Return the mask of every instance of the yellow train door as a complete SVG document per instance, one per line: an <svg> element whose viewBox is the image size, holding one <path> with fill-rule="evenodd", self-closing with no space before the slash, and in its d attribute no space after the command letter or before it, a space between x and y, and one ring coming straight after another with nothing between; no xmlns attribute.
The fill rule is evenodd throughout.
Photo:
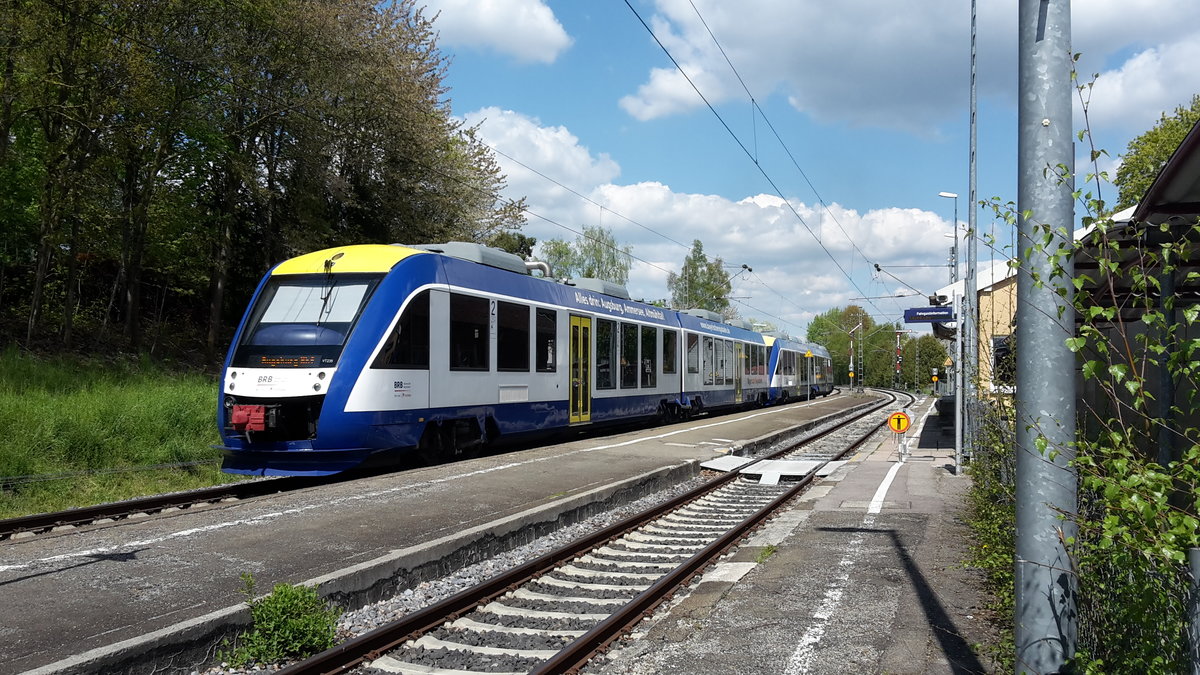
<svg viewBox="0 0 1200 675"><path fill-rule="evenodd" d="M569 348L570 364L569 419L570 423L590 422L591 413L590 376L591 364L591 333L592 319L588 317L570 315L570 344Z"/></svg>

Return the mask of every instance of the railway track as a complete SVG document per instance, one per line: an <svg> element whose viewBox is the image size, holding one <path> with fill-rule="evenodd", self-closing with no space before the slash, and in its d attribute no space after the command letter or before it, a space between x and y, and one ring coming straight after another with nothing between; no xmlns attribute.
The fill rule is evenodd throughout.
<svg viewBox="0 0 1200 675"><path fill-rule="evenodd" d="M238 483L164 495L159 495L106 504L0 520L0 541L31 535L41 534L89 525L119 522L143 516L196 508L218 503L244 499L293 490L329 482L331 479L299 478L286 477Z"/></svg>
<svg viewBox="0 0 1200 675"><path fill-rule="evenodd" d="M679 497L495 577L483 583L282 670L288 675L344 672L363 666L366 672L424 673L431 675L461 675L472 672L553 673L573 671L583 666L749 533L817 480L823 468L851 452L873 435L885 422L881 419L856 430L852 442L839 442L837 450L815 444L897 401L895 395L831 428L801 438L795 445L770 454L762 459L808 458L814 467L798 481L770 485L738 479L738 473L727 473Z"/></svg>
<svg viewBox="0 0 1200 675"><path fill-rule="evenodd" d="M287 477L249 481L163 495L158 495L98 505L0 520L0 541L56 532L96 524L112 524L152 515L197 508L219 503L242 500L351 479L361 474L355 473L349 475L317 478Z"/></svg>

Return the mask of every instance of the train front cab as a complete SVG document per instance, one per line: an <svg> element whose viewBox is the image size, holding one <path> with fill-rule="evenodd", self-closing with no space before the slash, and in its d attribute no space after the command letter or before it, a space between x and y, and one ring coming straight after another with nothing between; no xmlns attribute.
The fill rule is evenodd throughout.
<svg viewBox="0 0 1200 675"><path fill-rule="evenodd" d="M223 370L221 398L217 413L225 472L258 475L327 475L358 465L375 450L362 437L356 420L347 419L342 412L356 375L382 333L383 312L378 309L395 291L396 280L387 274L392 267L416 251L393 246L352 246L320 251L284 261L265 276L251 302L236 333Z"/></svg>

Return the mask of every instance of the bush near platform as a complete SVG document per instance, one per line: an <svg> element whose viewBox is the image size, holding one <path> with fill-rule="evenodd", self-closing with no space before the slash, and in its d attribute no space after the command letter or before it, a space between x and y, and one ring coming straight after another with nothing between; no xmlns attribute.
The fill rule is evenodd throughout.
<svg viewBox="0 0 1200 675"><path fill-rule="evenodd" d="M239 666L255 662L269 664L293 658L304 658L332 647L335 642L337 620L341 613L341 609L329 607L311 587L280 583L275 585L270 595L254 599L254 579L250 573L242 574L244 586L242 591L251 607L252 629L239 635L239 644L231 653L223 654L221 658Z"/></svg>

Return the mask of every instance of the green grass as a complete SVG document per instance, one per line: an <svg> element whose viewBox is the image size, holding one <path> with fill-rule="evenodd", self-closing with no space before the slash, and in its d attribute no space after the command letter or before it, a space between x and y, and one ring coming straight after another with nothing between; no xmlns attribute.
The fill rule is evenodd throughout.
<svg viewBox="0 0 1200 675"><path fill-rule="evenodd" d="M219 452L210 447L218 442L215 415L217 385L214 376L191 372L171 372L146 361L120 360L104 362L68 357L39 358L10 348L0 354L0 439L0 478L36 476L56 479L2 481L8 485L0 491L0 519L229 482L234 478L219 471ZM167 469L146 469L160 464L199 463L191 466Z"/></svg>

